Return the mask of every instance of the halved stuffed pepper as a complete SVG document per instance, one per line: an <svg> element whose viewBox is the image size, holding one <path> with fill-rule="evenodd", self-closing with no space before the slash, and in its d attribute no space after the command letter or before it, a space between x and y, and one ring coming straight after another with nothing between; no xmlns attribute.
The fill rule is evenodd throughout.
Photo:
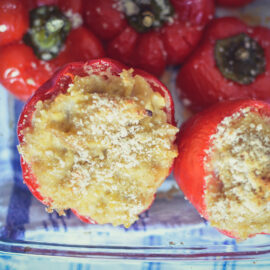
<svg viewBox="0 0 270 270"><path fill-rule="evenodd" d="M175 162L174 173L175 179L186 196L202 216L208 220L215 227L228 236L240 239L244 239L259 233L270 233L270 214L269 210L270 204L270 131L270 105L261 101L249 100L239 100L219 103L194 116L181 127L178 143L180 152Z"/></svg>
<svg viewBox="0 0 270 270"><path fill-rule="evenodd" d="M177 155L177 148L174 143L176 134L178 130L174 124L174 110L172 98L166 87L154 77L142 71L130 69L115 61L108 59L102 59L79 63L73 63L66 66L57 73L33 95L24 108L18 124L19 150L22 156L21 162L24 180L35 197L48 206L49 211L55 209L58 213L63 214L64 210L71 208L85 222L129 226L138 219L139 214L150 207L157 189L170 173L174 159Z"/></svg>

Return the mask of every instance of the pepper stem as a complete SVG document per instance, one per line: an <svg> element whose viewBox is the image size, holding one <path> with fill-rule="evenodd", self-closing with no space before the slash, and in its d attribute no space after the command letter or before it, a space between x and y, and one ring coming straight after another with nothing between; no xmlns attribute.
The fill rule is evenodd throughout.
<svg viewBox="0 0 270 270"><path fill-rule="evenodd" d="M128 21L129 25L134 28L137 32L142 33L147 32L155 28L160 28L164 24L172 20L174 14L174 10L170 0L120 0L123 4L124 12Z"/></svg>
<svg viewBox="0 0 270 270"><path fill-rule="evenodd" d="M250 58L250 54L248 50L245 48L241 48L237 50L236 54L236 58L243 61L248 60Z"/></svg>
<svg viewBox="0 0 270 270"><path fill-rule="evenodd" d="M153 24L155 19L153 13L152 13L148 11L144 12L142 15L143 17L142 22L144 26L148 28L152 27Z"/></svg>
<svg viewBox="0 0 270 270"><path fill-rule="evenodd" d="M28 32L25 34L23 39L26 44L32 47L36 55L39 59L47 61L52 59L56 57L60 52L67 37L71 28L71 24L67 17L59 10L57 6L43 6L33 9L30 13L30 26Z"/></svg>
<svg viewBox="0 0 270 270"><path fill-rule="evenodd" d="M54 33L58 32L62 29L64 25L64 21L61 19L57 18L53 18L51 19L47 22L45 26L46 30L50 33Z"/></svg>
<svg viewBox="0 0 270 270"><path fill-rule="evenodd" d="M231 80L239 84L244 85L248 85L254 82L257 77L261 74L265 72L266 62L264 50L258 42L254 39L245 33L240 33L240 34L223 39L217 40L215 46L215 61L218 68L221 73L226 79Z"/></svg>

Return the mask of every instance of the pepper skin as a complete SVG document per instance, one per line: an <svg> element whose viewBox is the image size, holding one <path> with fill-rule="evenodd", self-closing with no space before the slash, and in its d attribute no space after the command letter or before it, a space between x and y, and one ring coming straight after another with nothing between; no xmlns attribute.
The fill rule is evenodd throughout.
<svg viewBox="0 0 270 270"><path fill-rule="evenodd" d="M180 95L184 100L188 107L194 111L198 111L222 100L230 100L248 98L260 99L266 101L270 101L270 30L265 27L250 27L238 19L227 17L213 20L206 31L203 41L186 62L180 70L176 82ZM253 82L246 84L240 84L224 77L218 68L215 59L215 44L220 40L236 36L241 34L245 34L257 42L261 47L264 53L264 61L265 63L264 72L253 78ZM245 62L243 63L245 68Z"/></svg>
<svg viewBox="0 0 270 270"><path fill-rule="evenodd" d="M216 0L217 5L228 7L240 7L248 4L254 1L252 0Z"/></svg>
<svg viewBox="0 0 270 270"><path fill-rule="evenodd" d="M105 59L91 60L85 63L81 62L72 63L65 66L56 72L53 77L40 87L28 101L25 106L20 116L18 124L18 133L19 142L23 143L23 136L22 131L31 126L33 114L35 110L37 102L41 100L44 101L60 93L65 93L72 82L75 75L84 77L88 75L85 71L85 67L90 68L94 74L98 74L103 73L108 70L110 71L112 75L118 75L124 69L128 68L115 60L104 58ZM135 69L132 76L138 75L142 76L150 85L153 91L160 93L166 100L166 111L168 123L175 125L174 112L174 106L172 98L169 91L161 82L151 75L141 70ZM38 189L39 186L34 174L32 173L31 166L28 164L21 157L21 164L24 182L35 197L44 204L49 206L50 204L51 198L44 198ZM96 223L91 218L82 216L75 210L73 210L75 215L76 215L83 221L89 223ZM170 168L171 173L172 168Z"/></svg>
<svg viewBox="0 0 270 270"><path fill-rule="evenodd" d="M250 100L238 100L234 101L226 101L218 103L193 116L181 126L177 142L179 151L179 154L175 161L174 168L174 178L186 197L193 205L202 217L208 220L209 218L207 206L205 200L205 194L206 182L205 177L210 173L205 170L205 161L208 155L207 152L211 145L211 136L217 133L217 127L225 117L229 117L243 109L249 107L254 109L258 109L261 115L270 116L270 105L262 101ZM237 233L238 232L222 230L216 228L221 232L226 235L233 238L238 238ZM217 178L213 180L217 182Z"/></svg>
<svg viewBox="0 0 270 270"><path fill-rule="evenodd" d="M0 33L0 83L17 98L26 101L36 89L52 76L53 73L61 66L70 62L79 61L84 61L104 56L103 46L94 34L93 34L83 26L75 25L77 23L73 21L73 26L60 48L59 54L54 58L50 60L39 59L30 45L26 41L25 34L34 30L29 30L30 24L29 12L35 8L46 5L55 6L69 19L72 25L72 16L81 17L82 5L82 1L78 1L68 0L70 1L54 0L49 1L41 0L27 0L23 6L21 1L11 0L13 1L3 0L0 4L0 27L4 27ZM45 40L41 37L41 41Z"/></svg>
<svg viewBox="0 0 270 270"><path fill-rule="evenodd" d="M125 11L125 7L122 9L117 7L117 1L113 0L98 0L93 2L89 1L85 1L85 11L84 15L85 21L90 30L106 42L106 48L108 56L121 61L125 63L145 70L157 76L161 75L167 65L176 65L182 63L197 45L202 36L204 27L214 15L214 2L211 0L181 0L159 1L165 3L166 7L171 6L173 14L168 21L159 18L159 14L153 17L154 10L153 5L158 1L154 0L144 1L148 3L143 7L141 1L123 1L127 6L134 5L135 2L140 11L133 17L126 14L134 11ZM146 14L146 20L144 25L131 20L139 20ZM131 9L126 6L126 10ZM129 5L128 2L133 2ZM162 8L163 11L167 9Z"/></svg>
<svg viewBox="0 0 270 270"><path fill-rule="evenodd" d="M22 2L18 0L2 0L0 3L0 46L6 45L12 42L15 42L20 40L26 31L28 27L28 16L27 11L24 6Z"/></svg>

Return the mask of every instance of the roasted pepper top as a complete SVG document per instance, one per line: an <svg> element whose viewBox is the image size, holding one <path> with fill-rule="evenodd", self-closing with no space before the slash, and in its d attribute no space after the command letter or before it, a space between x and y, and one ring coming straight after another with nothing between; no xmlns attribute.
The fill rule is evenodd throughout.
<svg viewBox="0 0 270 270"><path fill-rule="evenodd" d="M252 27L247 25L239 19L230 17L222 17L224 18L214 19L211 24L207 27L204 40L191 56L180 69L177 79L177 83L178 89L185 104L194 111L198 111L222 100L231 100L249 98L253 98L266 101L270 101L270 29L265 27Z"/></svg>
<svg viewBox="0 0 270 270"><path fill-rule="evenodd" d="M78 61L83 61L104 56L103 47L97 38L88 30L82 26L82 0L55 0L49 1L49 5L42 5L43 1L36 0L24 2L17 0L1 0L0 5L0 83L4 85L10 92L20 99L25 100L61 66L69 62Z"/></svg>
<svg viewBox="0 0 270 270"><path fill-rule="evenodd" d="M210 0L186 0L182 1L172 0L149 0L143 1L105 0L98 0L93 2L85 1L85 11L84 15L85 21L90 30L96 34L107 43L107 52L109 56L130 65L141 68L156 75L161 75L166 65L179 64L188 56L197 45L201 37L205 25L212 19L214 11L214 1Z"/></svg>

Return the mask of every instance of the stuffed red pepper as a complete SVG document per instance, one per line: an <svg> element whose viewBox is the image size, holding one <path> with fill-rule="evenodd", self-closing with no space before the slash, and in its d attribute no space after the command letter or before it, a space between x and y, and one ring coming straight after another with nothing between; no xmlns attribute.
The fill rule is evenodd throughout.
<svg viewBox="0 0 270 270"><path fill-rule="evenodd" d="M166 87L151 75L139 70L128 69L120 63L107 59L102 59L79 63L73 63L66 66L59 71L34 94L25 106L18 123L19 151L22 156L21 162L24 181L35 196L48 207L49 212L54 209L62 215L65 210L71 208L84 222L111 223L128 227L137 219L139 214L150 207L157 189L170 172L174 159L177 155L177 148L174 143L176 134L178 130L174 125L174 111L172 98Z"/></svg>
<svg viewBox="0 0 270 270"><path fill-rule="evenodd" d="M181 68L177 78L177 85L184 102L192 109L196 111L200 110L210 105L222 100L228 100L244 98L252 98L270 101L270 29L263 27L250 27L238 19L228 17L214 20L206 31L203 42L194 53Z"/></svg>
<svg viewBox="0 0 270 270"><path fill-rule="evenodd" d="M56 0L49 1L31 0L27 1L11 0L1 0L0 5L0 83L4 85L10 92L20 99L25 100L42 84L53 74L55 70L64 64L74 61L83 61L104 56L103 47L97 38L88 30L82 26L82 0L75 1L73 0L64 1Z"/></svg>
<svg viewBox="0 0 270 270"><path fill-rule="evenodd" d="M185 195L195 207L201 215L222 232L231 237L242 239L261 233L270 233L270 214L269 210L270 204L270 170L269 166L270 160L270 105L261 101L249 100L239 100L219 103L194 116L181 127L178 143L179 155L175 161L174 174L176 180Z"/></svg>
<svg viewBox="0 0 270 270"><path fill-rule="evenodd" d="M141 68L158 76L162 74L166 65L174 65L182 63L183 61L197 45L202 35L204 27L213 16L214 12L214 0L148 0L144 1L136 0L97 0L95 1L85 1L85 10L84 17L89 29L102 39L107 42L107 52L110 57L120 60L127 64Z"/></svg>

